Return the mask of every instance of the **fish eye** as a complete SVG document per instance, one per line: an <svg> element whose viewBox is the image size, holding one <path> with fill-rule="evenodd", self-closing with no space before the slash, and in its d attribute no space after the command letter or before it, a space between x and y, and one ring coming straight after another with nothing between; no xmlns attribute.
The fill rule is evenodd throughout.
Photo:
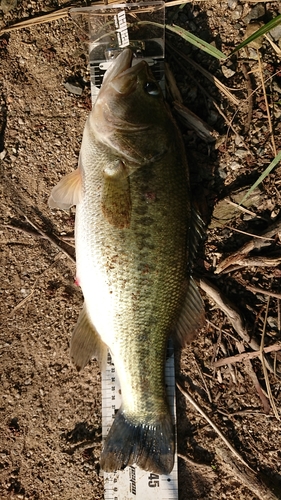
<svg viewBox="0 0 281 500"><path fill-rule="evenodd" d="M151 95L155 96L160 94L159 89L155 82L146 82L144 86L144 90L150 95Z"/></svg>

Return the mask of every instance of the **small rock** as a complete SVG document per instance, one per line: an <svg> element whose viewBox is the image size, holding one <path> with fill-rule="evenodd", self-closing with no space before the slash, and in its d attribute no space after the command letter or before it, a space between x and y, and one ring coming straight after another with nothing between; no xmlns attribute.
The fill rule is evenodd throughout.
<svg viewBox="0 0 281 500"><path fill-rule="evenodd" d="M243 145L243 139L237 134L235 137L235 145L238 146L238 147Z"/></svg>
<svg viewBox="0 0 281 500"><path fill-rule="evenodd" d="M242 159L246 157L248 153L246 150L242 149L237 149L239 150L236 150L234 154L239 158Z"/></svg>
<svg viewBox="0 0 281 500"><path fill-rule="evenodd" d="M12 10L17 6L17 0L2 0L0 6L0 10L1 10L5 13L7 13Z"/></svg>
<svg viewBox="0 0 281 500"><path fill-rule="evenodd" d="M230 68L229 68L224 65L222 67L221 65L221 69L223 74L226 78L228 78L232 77L235 73L235 71L234 71Z"/></svg>
<svg viewBox="0 0 281 500"><path fill-rule="evenodd" d="M240 163L239 163L235 161L234 161L229 164L229 168L234 171L238 170L241 166Z"/></svg>
<svg viewBox="0 0 281 500"><path fill-rule="evenodd" d="M258 58L258 54L256 50L250 46L248 46L248 51L247 56L249 60L256 60L257 62Z"/></svg>
<svg viewBox="0 0 281 500"><path fill-rule="evenodd" d="M7 153L7 152L4 148L4 150L0 152L0 160L3 160L5 157Z"/></svg>
<svg viewBox="0 0 281 500"><path fill-rule="evenodd" d="M83 90L80 85L76 83L74 84L69 82L65 82L64 85L64 86L69 92L74 94L77 95L81 96L83 91Z"/></svg>
<svg viewBox="0 0 281 500"><path fill-rule="evenodd" d="M273 210L270 215L270 218L273 220L277 218L280 212L280 210L278 210L277 208Z"/></svg>
<svg viewBox="0 0 281 500"><path fill-rule="evenodd" d="M281 37L281 24L280 24L276 26L271 30L270 29L269 34L272 36L273 40L278 41Z"/></svg>
<svg viewBox="0 0 281 500"><path fill-rule="evenodd" d="M221 179L225 179L227 177L227 173L225 172L224 168L219 167L218 169L219 177L220 175Z"/></svg>
<svg viewBox="0 0 281 500"><path fill-rule="evenodd" d="M238 3L238 0L228 0L228 7L232 10L234 10L236 7Z"/></svg>
<svg viewBox="0 0 281 500"><path fill-rule="evenodd" d="M234 11L233 9L232 18L233 20L237 20L241 18L243 12L243 8L242 5L237 5L237 7Z"/></svg>
<svg viewBox="0 0 281 500"><path fill-rule="evenodd" d="M270 327L273 328L278 328L278 323L277 318L269 316L268 315L267 321Z"/></svg>
<svg viewBox="0 0 281 500"><path fill-rule="evenodd" d="M265 8L263 4L261 3L259 3L252 8L247 16L245 16L244 20L245 24L249 24L250 22L250 21L258 19L264 16L265 14Z"/></svg>
<svg viewBox="0 0 281 500"><path fill-rule="evenodd" d="M273 86L273 90L279 93L281 93L281 87L278 83L277 81L273 81L272 86Z"/></svg>

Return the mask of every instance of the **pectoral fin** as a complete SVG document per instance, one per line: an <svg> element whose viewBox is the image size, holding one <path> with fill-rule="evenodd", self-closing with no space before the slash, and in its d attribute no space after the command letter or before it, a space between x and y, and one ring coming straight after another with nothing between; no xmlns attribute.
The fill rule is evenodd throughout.
<svg viewBox="0 0 281 500"><path fill-rule="evenodd" d="M81 171L78 167L78 169L63 177L59 182L53 189L49 198L48 203L51 208L58 208L66 210L72 206L77 204L81 200L82 194L82 178Z"/></svg>
<svg viewBox="0 0 281 500"><path fill-rule="evenodd" d="M128 174L124 165L121 161L117 161L114 165L107 167L104 171L104 180L102 196L102 212L109 223L118 228L121 229L129 227L131 215L131 207L130 184Z"/></svg>
<svg viewBox="0 0 281 500"><path fill-rule="evenodd" d="M192 277L190 278L189 285L184 304L179 318L176 325L176 338L182 346L186 345L186 344L191 342L195 336L197 331L203 326L205 317L204 312L204 305L200 294L196 284Z"/></svg>
<svg viewBox="0 0 281 500"><path fill-rule="evenodd" d="M70 346L70 356L73 363L79 371L94 357L98 359L102 367L106 364L107 348L105 343L101 340L100 336L91 322L88 316L85 304L80 314L72 335Z"/></svg>

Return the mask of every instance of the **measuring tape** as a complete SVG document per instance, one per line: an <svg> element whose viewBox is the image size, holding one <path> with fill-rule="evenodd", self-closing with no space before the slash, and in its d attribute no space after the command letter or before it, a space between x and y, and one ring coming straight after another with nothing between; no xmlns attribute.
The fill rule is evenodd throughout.
<svg viewBox="0 0 281 500"><path fill-rule="evenodd" d="M111 500L178 500L178 481L177 456L175 456L175 463L172 472L168 475L160 475L145 471L136 466L128 466L124 470L111 473L104 472L104 500ZM102 374L102 432L103 440L105 440L122 400L120 386L116 370L109 353L106 367ZM174 424L176 421L175 388L174 359L173 348L169 344L167 355L165 374L166 388L170 407Z"/></svg>
<svg viewBox="0 0 281 500"><path fill-rule="evenodd" d="M165 91L164 60L164 45L165 3L160 1L144 3L115 4L72 9L71 14L77 23L81 16L86 15L89 29L90 43L90 58L92 103L94 104L100 88L103 76L111 60L110 54L126 46L135 47L135 54L146 60L164 93ZM175 456L174 468L169 475L160 475L145 471L135 466L128 466L124 470L111 473L104 472L104 500L178 500L178 483L177 456ZM121 390L117 374L109 354L106 367L102 374L102 435L105 440L117 412L121 405ZM173 420L176 428L175 381L173 348L169 345L167 350L166 371L166 389ZM153 20L150 31L147 25ZM141 23L145 24L145 29L140 29ZM136 41L136 32L138 37Z"/></svg>

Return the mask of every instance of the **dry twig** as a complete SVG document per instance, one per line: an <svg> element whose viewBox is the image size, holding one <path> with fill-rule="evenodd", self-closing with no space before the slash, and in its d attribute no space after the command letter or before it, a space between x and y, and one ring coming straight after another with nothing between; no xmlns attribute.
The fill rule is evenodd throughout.
<svg viewBox="0 0 281 500"><path fill-rule="evenodd" d="M273 297L279 299L281 298L281 294L270 291L265 290L261 288L255 286L249 285L246 284L245 286L247 289L256 293L260 293L267 296Z"/></svg>
<svg viewBox="0 0 281 500"><path fill-rule="evenodd" d="M281 256L279 257L268 257L264 256L254 257L250 257L238 256L238 254L235 258L235 264L229 266L223 273L229 273L235 271L244 267L275 267L280 265L281 261Z"/></svg>
<svg viewBox="0 0 281 500"><path fill-rule="evenodd" d="M217 433L219 436L231 451L234 455L237 458L248 468L252 471L252 470L248 464L246 463L242 457L237 451L223 434L217 426L204 411L200 406L192 397L188 392L181 387L179 383L175 383L180 391L184 396L195 408L211 426Z"/></svg>
<svg viewBox="0 0 281 500"><path fill-rule="evenodd" d="M278 500L278 498L260 479L257 474L248 468L244 470L239 463L237 466L233 459L233 457L224 449L216 446L216 453L225 464L230 468L231 472L236 478L240 482L245 486L251 491L253 492L256 497L260 500Z"/></svg>
<svg viewBox="0 0 281 500"><path fill-rule="evenodd" d="M74 257L64 248L58 244L58 243L54 237L48 234L41 230L42 229L33 222L25 215L24 216L26 220L41 236L49 241L58 249L66 255L71 261L75 263L76 262Z"/></svg>
<svg viewBox="0 0 281 500"><path fill-rule="evenodd" d="M215 274L219 274L223 272L227 272L227 269L231 266L235 265L238 259L240 259L242 255L246 255L253 250L259 250L262 248L270 245L270 240L275 237L281 235L281 220L279 220L272 225L264 232L256 237L254 237L248 242L244 245L238 250L227 257L227 258L220 262L215 271Z"/></svg>
<svg viewBox="0 0 281 500"><path fill-rule="evenodd" d="M253 92L251 79L248 71L246 66L244 62L242 62L241 66L246 82L247 86L248 98L248 114L244 128L244 135L248 134L252 120L253 108Z"/></svg>
<svg viewBox="0 0 281 500"><path fill-rule="evenodd" d="M192 465L196 467L204 468L208 467L209 468L211 467L207 464L203 464L196 462L192 459L186 456L179 453L177 453L177 456L183 460L190 465Z"/></svg>
<svg viewBox="0 0 281 500"><path fill-rule="evenodd" d="M258 343L254 338L250 336L244 324L244 321L238 309L221 293L219 289L206 280L200 279L199 283L201 287L209 297L214 300L217 305L225 314L238 334L243 340L249 344L254 351L259 350L260 347ZM266 359L267 368L272 372L274 371L271 361Z"/></svg>
<svg viewBox="0 0 281 500"><path fill-rule="evenodd" d="M202 74L218 88L231 102L237 106L239 106L240 102L219 79L206 70L197 63L180 51L173 46L172 48L170 44L168 44L172 50L185 60L192 66Z"/></svg>
<svg viewBox="0 0 281 500"><path fill-rule="evenodd" d="M206 394L207 394L208 398L210 403L212 403L212 399L211 394L207 385L205 378L201 369L195 358L195 363L200 376L204 386Z"/></svg>
<svg viewBox="0 0 281 500"><path fill-rule="evenodd" d="M49 239L44 234L40 234L37 230L33 230L29 228L18 226L11 224L1 224L1 227L15 230L37 238ZM59 240L66 241L68 245L72 246L70 247L76 248L70 242L74 241L74 236L67 236L61 235L59 239Z"/></svg>
<svg viewBox="0 0 281 500"><path fill-rule="evenodd" d="M183 104L183 100L179 89L176 82L175 78L173 74L168 63L165 63L165 71L166 83L170 91L171 97L172 95L172 100Z"/></svg>
<svg viewBox="0 0 281 500"><path fill-rule="evenodd" d="M268 314L269 309L270 297L268 297L267 305L266 310L262 335L260 347L260 356L261 358L264 375L265 380L268 394L268 397L274 414L277 419L280 420L280 419L275 403L272 393L268 375L264 356L264 341L265 337L266 325Z"/></svg>
<svg viewBox="0 0 281 500"><path fill-rule="evenodd" d="M231 377L234 384L237 385L237 380L236 376L235 371L230 361L227 362L229 372L230 372ZM221 344L221 349L222 351L226 356L227 352L226 346L224 341L222 339Z"/></svg>
<svg viewBox="0 0 281 500"><path fill-rule="evenodd" d="M253 369L251 362L249 359L244 359L244 363L245 369L252 381L260 399L262 403L265 413L268 414L270 413L270 406L269 404L267 395L265 395L261 387L258 379L256 374ZM243 343L239 342L236 343L238 349L241 354L245 351L245 347Z"/></svg>
<svg viewBox="0 0 281 500"><path fill-rule="evenodd" d="M67 8L57 9L37 17L26 19L22 21L15 23L0 30L0 36L6 33L20 29L27 28L36 25L54 21L60 19L68 17L71 7L65 7Z"/></svg>
<svg viewBox="0 0 281 500"><path fill-rule="evenodd" d="M183 123L188 127L194 129L199 137L208 143L216 142L215 141L218 137L218 133L203 120L185 106L178 101L173 102L173 106L178 115L182 118Z"/></svg>
<svg viewBox="0 0 281 500"><path fill-rule="evenodd" d="M232 364L235 363L240 362L247 359L249 360L260 356L260 350L256 351L250 352L242 352L236 355L231 356L224 358L219 359L212 364L216 367L220 367L230 363ZM265 353L276 352L281 350L281 345L280 343L276 343L271 346L265 347L264 346L264 351Z"/></svg>
<svg viewBox="0 0 281 500"><path fill-rule="evenodd" d="M259 68L262 85L265 103L267 112L269 128L272 143L272 147L274 155L275 156L277 156L277 152L275 142L272 124L270 112L268 102L267 96L263 74L261 60L260 53L257 49Z"/></svg>

